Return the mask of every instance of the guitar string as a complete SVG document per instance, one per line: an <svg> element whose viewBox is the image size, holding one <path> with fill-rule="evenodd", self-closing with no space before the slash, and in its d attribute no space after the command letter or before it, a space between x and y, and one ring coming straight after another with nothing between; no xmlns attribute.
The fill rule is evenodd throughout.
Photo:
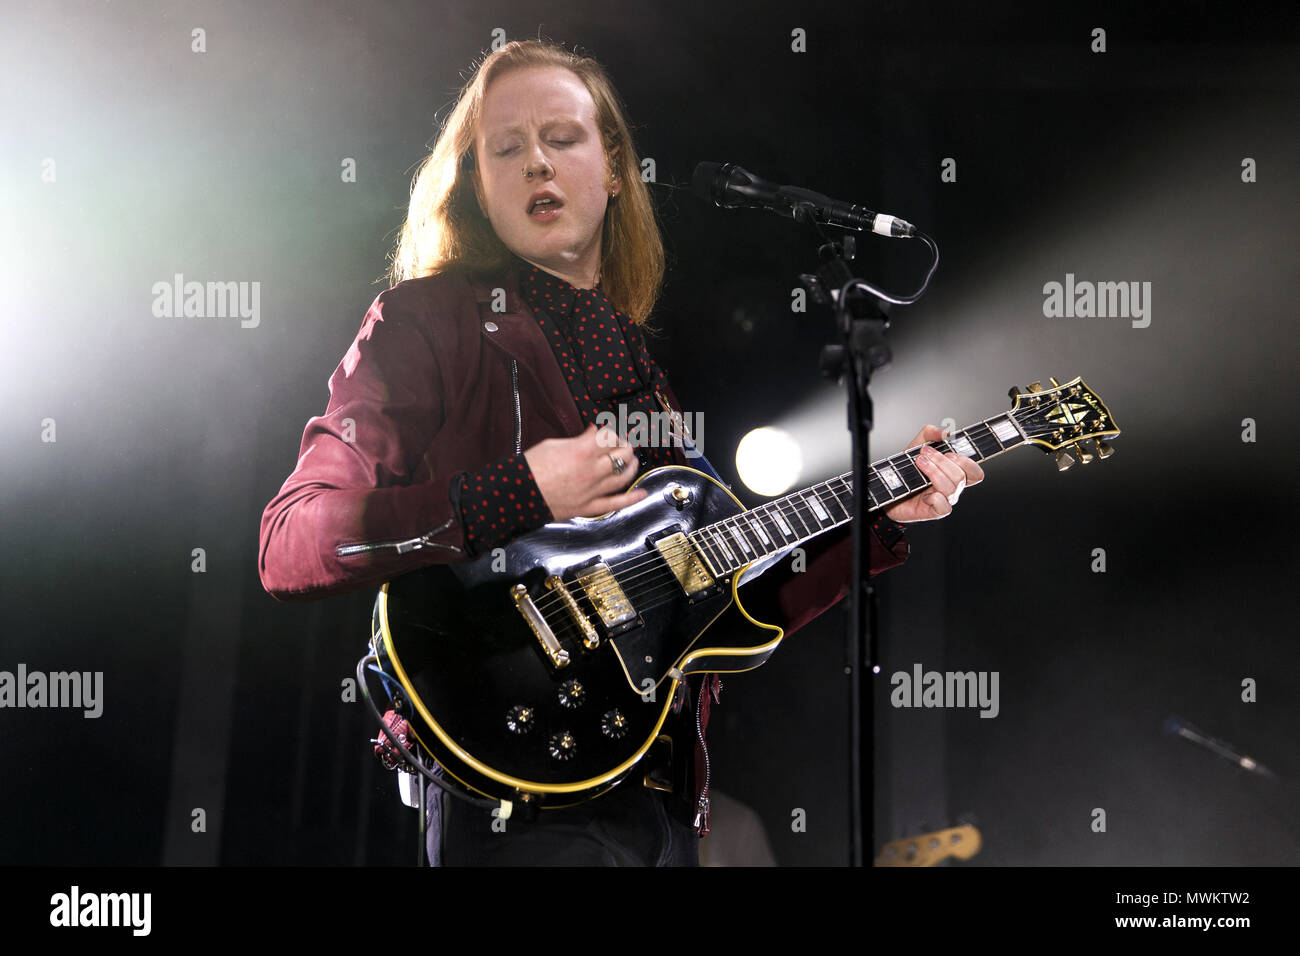
<svg viewBox="0 0 1300 956"><path fill-rule="evenodd" d="M792 548L807 540L848 521L847 510L832 487L836 482L851 490L848 472L804 490L713 523L686 535L687 542L662 551L655 551L609 566L609 571L620 578L613 584L581 589L592 599L604 599L621 591L631 600L630 590L637 578L661 569L665 562L689 556L693 550L710 564L717 563L723 566L720 576L732 573L742 565L764 558L785 548ZM796 536L795 542L787 541L785 532L781 532L781 544L769 551L758 541L752 525L756 519L760 528L764 526L761 512L773 510L784 517L796 516L808 533ZM904 481L904 494L890 498L872 510L878 510L903 497L917 493L932 485L915 464L919 448L905 450L872 466L872 477L883 483L878 473L885 464L893 465L896 475L901 467L911 466L923 483L919 488L911 488L906 474L899 475ZM933 443L936 449L953 451L953 442L965 435L979 453L979 437L992 437L999 447L987 454L980 452L980 461L1019 445L1002 445L987 424L990 419L964 429L944 441ZM822 489L828 492L847 516L825 526L805 496L811 494L830 516L821 493ZM557 604L567 610L567 601L556 592L538 597L534 605L543 613L553 610ZM726 532L736 530L733 525L751 525L739 537L763 550L746 552ZM741 556L740 562L733 567L715 540L709 545L707 532L722 538L731 554ZM974 436L977 428L990 432L989 436ZM1034 430L1033 437L1051 432ZM811 516L811 522L804 520L805 515ZM639 568L647 569L633 574Z"/></svg>
<svg viewBox="0 0 1300 956"><path fill-rule="evenodd" d="M668 562L703 553L705 549L697 539L712 528L714 534L723 534L729 527L725 522L738 521L745 515L752 514L760 509L750 511L724 519L687 534L685 542L676 544L662 551L655 550L609 566L610 574L616 574L624 592L639 578L650 572L662 569ZM823 524L816 516L815 509L808 502L781 504L773 503L759 508L774 508L786 518L797 517L807 533L799 533L795 524L788 520L787 525L794 531L795 541L786 541L784 532L780 532L783 541L777 548L753 556L732 567L719 571L720 575L730 573L741 566L786 548L792 547L848 521L847 509L835 498L847 517L832 519L834 524ZM536 600L535 605L539 610L546 609L557 603L567 603L557 594L548 594ZM583 592L603 597L617 593L618 588L611 585L597 585L592 589L582 588ZM805 494L838 481L848 487L848 482L841 476L808 489ZM742 551L733 539L727 538L727 543L733 554Z"/></svg>
<svg viewBox="0 0 1300 956"><path fill-rule="evenodd" d="M835 524L823 526L816 517L814 510L804 497L811 492L818 502L824 504L821 494L821 489L835 494L832 485L837 483L843 485L845 489L851 489L851 484L847 479L847 475L852 473L846 473L787 497L799 500L799 505L781 498L776 501L714 523L688 535L688 541L695 545L697 551L702 551L699 541L693 540L707 530L726 527L726 522L737 522L744 518L748 522L747 516L756 514L760 509L773 508L786 515L799 515L802 523L802 513L812 515L818 530L812 531L804 521L806 527L811 533L793 542L785 541L774 550L779 551L785 548L793 548L804 541L844 524L850 519L847 515L847 509L836 495L835 501L846 514L845 518L835 520ZM645 556L649 563L655 565L654 569L635 575L625 575L615 584L620 586L629 603L643 610L651 609L673 601L660 601L659 596L670 594L677 596L680 590L680 585L666 562L656 560L660 552ZM557 628L548 618L547 623L558 636L574 633L581 639L582 629L571 616L563 616ZM1024 441L1011 445L1002 446L986 455L982 454L980 460L986 460L1020 445ZM603 586L586 593L600 597L617 592L615 587ZM657 579L647 587L640 587L635 581L653 573ZM771 552L751 555L749 559L740 561L742 565L751 563L755 560L770 556ZM915 468L915 452L910 451L900 454ZM909 489L907 494L914 494L933 484L927 481L921 488ZM675 548L675 552L679 557L681 552L690 550L686 545L680 545ZM727 567L722 577L738 570L741 565L735 567ZM613 567L635 566L635 560L628 562L624 562ZM552 609L552 601L546 604L548 611ZM894 499L878 507L887 507ZM792 504L793 507L786 509L785 504ZM935 443L940 446L947 444L947 442ZM925 478L917 469L918 477ZM714 534L722 534L723 532L715 530ZM556 600L563 601L557 594ZM974 429L966 429L967 434ZM734 553L740 553L738 548ZM585 618L587 612L582 612Z"/></svg>
<svg viewBox="0 0 1300 956"><path fill-rule="evenodd" d="M796 539L788 542L789 534L776 528L782 543L776 548L743 560L741 564L763 557L787 547L792 547L805 540L842 523L848 519L847 509L830 486L838 482L851 491L850 472L827 480L811 487L738 514L725 518L686 535L696 551L707 557L711 563L731 564L715 542L711 547L700 545L707 531L722 536L729 550L744 552L727 533L731 528L728 522L748 523L753 515L763 526L761 511L773 511L785 518L796 517L806 533L799 533L794 523L786 521ZM886 463L892 464L896 473L908 465L916 471L913 480L922 481L919 487L912 488L906 475L902 475L905 491L874 506L873 510L887 507L903 497L920 492L931 484L914 464L918 449L908 449L873 466L873 476L883 482L874 472ZM691 549L685 546L677 546L676 550L650 552L610 566L609 570L623 578L636 577L629 572L648 565L658 566L660 554L678 558L690 553ZM825 502L818 491L823 488L831 493L835 502L846 514L845 519L835 519L833 524L825 525L816 515L816 509L803 497L811 492L829 515L832 509L825 509ZM727 567L722 573L729 573L737 568ZM563 598L556 595L553 600L562 602ZM811 516L811 521L804 520L805 515ZM942 446L947 442L936 443Z"/></svg>
<svg viewBox="0 0 1300 956"><path fill-rule="evenodd" d="M622 579L624 592L630 604L642 611L652 609L664 604L670 604L671 600L659 600L670 595L675 597L681 594L681 585L666 563L658 563L657 567L630 578L625 575ZM846 508L845 517L836 519L834 525L818 526L818 530L791 542L785 542L775 550L779 551L788 548L794 548L820 533L847 524L850 519ZM561 618L565 630L581 631L580 626L568 615ZM740 569L740 564L718 576L725 577ZM758 557L769 557L769 553ZM750 560L743 563L754 563Z"/></svg>
<svg viewBox="0 0 1300 956"><path fill-rule="evenodd" d="M680 593L680 586L676 578L666 564L654 560L655 556L650 555L651 562L658 566L653 570L632 576L624 575L621 579L623 592L630 603L643 610L648 610L673 601L660 601L659 596L671 594L675 597ZM557 637L575 635L579 640L582 636L582 627L570 616L560 617L558 627L548 619L548 623ZM790 497L803 501L803 496L809 493L815 493L818 500L822 500L817 490L824 488L828 491L832 491L831 486L837 483L842 484L846 489L852 487L845 474L809 488ZM834 527L841 526L851 519L847 518L836 519L836 524L827 526L817 525L818 530L794 542L786 542L776 549L791 548ZM788 515L801 511L800 505L795 505L787 511L781 504L787 499L781 499L758 508L775 507ZM650 574L655 574L657 580L649 582L649 587L638 587L631 582L636 579L645 577ZM986 455L981 454L980 460L986 460L1018 446L1021 442L1014 445L1008 445ZM705 528L716 528L724 522L739 520L743 515L737 515L712 524ZM914 494L933 484L927 481L921 488L911 489L906 494ZM595 593L599 595L614 589L606 587L597 589ZM728 568L725 573L729 574L739 569L740 565L734 568ZM808 505L806 512L815 516L813 509ZM678 546L677 551L688 550L683 546ZM755 557L760 558L769 556L770 552ZM759 510L757 508L743 514L751 514ZM836 501L843 509L843 503L836 497ZM892 500L879 507L887 507ZM753 563L751 561L742 561L742 564ZM914 467L914 453L911 458ZM691 534L698 534L706 529ZM918 476L922 476L918 469Z"/></svg>
<svg viewBox="0 0 1300 956"><path fill-rule="evenodd" d="M580 591L594 598L607 598L621 589L630 600L629 590L637 587L637 581L648 574L662 575L670 561L697 554L711 562L723 565L717 576L729 575L745 564L769 557L777 551L793 548L814 537L849 522L849 512L833 485L852 490L847 475L841 475L795 494L724 519L690 533L684 543L662 551L655 551L610 566L611 572L619 572L615 585L597 585ZM755 519L762 528L764 515L768 520L765 530L771 532L768 538L779 541L775 549L768 550L760 543L753 527ZM742 555L738 563L726 557L715 543L706 547L706 531L725 540L732 555ZM559 594L547 594L535 602L539 610L551 610L555 604L568 605ZM760 515L764 509L783 516L793 538L778 529L771 514ZM806 496L813 495L832 523L824 525ZM747 554L727 532L734 530L752 546ZM829 506L822 490L832 496L833 506ZM914 494L928 487L928 483L910 490ZM667 583L676 584L676 578L669 572ZM835 514L835 505L845 514L840 519ZM646 569L634 574L629 573L639 567ZM888 507L891 501L877 507ZM803 532L798 531L798 525L803 525ZM918 471L918 479L925 477Z"/></svg>
<svg viewBox="0 0 1300 956"><path fill-rule="evenodd" d="M640 577L663 569L667 562L681 559L696 553L707 559L708 563L721 565L719 576L730 574L742 566L787 548L792 548L850 520L848 509L832 487L838 484L851 491L847 473L741 514L727 517L686 535L687 541L664 550L650 552L609 566L609 571L619 577L615 585L598 585L580 590L595 598L606 598L622 590L625 595ZM757 519L760 527L765 526L762 517L768 517L769 540L779 535L780 545L768 551L759 541L752 526L745 530L745 525ZM565 599L556 592L537 598L535 605L541 612L549 611L557 604L567 607ZM915 489L906 483L907 475L903 475L907 494L919 493L931 484L915 466L913 455L908 461L916 471L915 477L924 483ZM794 538L779 530L770 514L760 515L763 510L774 511L784 518ZM708 545L707 532L722 539L733 556L740 555L738 563L728 558L715 541ZM806 496L811 494L832 522L825 525ZM830 495L845 517L836 517L821 493L823 489ZM747 553L729 532L734 530L752 546ZM891 498L873 510L889 506L895 499Z"/></svg>
<svg viewBox="0 0 1300 956"><path fill-rule="evenodd" d="M723 569L719 574L729 574L744 564L766 557L785 548L793 547L848 520L848 510L831 486L838 483L851 491L849 472L811 487L719 521L687 534L689 545L678 545L664 551L654 551L609 566L609 571L625 582L635 581L637 568L658 569L661 559L680 559L690 555L692 548L710 564L720 564ZM732 530L732 522L743 527L755 520L764 528L763 511L776 513L784 518L796 517L806 533L800 535L794 523L786 521L796 540L786 540L790 535L776 527L765 526L764 530L779 534L780 544L770 551L750 537L757 537L752 527L740 537L764 550L760 553L751 551L747 558L744 551L727 532ZM885 485L876 472L886 463L893 465L896 474L909 465L915 472L915 476L900 473L905 489L903 494L891 497L872 510L878 510L905 496L917 493L932 485L915 464L919 449L908 449L873 466L873 477ZM831 494L835 503L846 513L846 518L836 518L831 525L823 524L814 507L804 496L811 493L828 515L832 513L819 492L823 488ZM721 537L732 554L739 553L744 559L734 566L714 540L710 544L708 533ZM557 594L549 594L538 598L534 605L548 610L556 603L565 604L564 598ZM597 585L595 589L582 589L601 598L617 593L617 587ZM923 484L913 489L909 480L920 480ZM938 442L935 446L951 448L951 442Z"/></svg>

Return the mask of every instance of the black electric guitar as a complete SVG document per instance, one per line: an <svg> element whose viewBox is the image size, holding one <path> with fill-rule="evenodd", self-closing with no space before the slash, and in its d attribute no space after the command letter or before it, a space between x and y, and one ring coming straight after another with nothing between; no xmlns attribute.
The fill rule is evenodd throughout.
<svg viewBox="0 0 1300 956"><path fill-rule="evenodd" d="M657 738L679 683L695 672L741 672L760 666L784 637L781 628L752 619L738 600L737 587L803 543L851 520L852 474L841 475L749 510L721 484L695 469L673 466L650 470L632 485L649 491L648 497L616 513L549 524L473 561L431 566L385 583L375 604L371 644L379 669L403 686L411 735L455 780L490 798L556 808L593 797L615 785L636 766ZM933 446L981 461L1026 444L1055 453L1062 470L1072 464L1071 445L1084 463L1113 453L1106 440L1120 434L1106 406L1078 377L1069 383L1011 391L1014 408L954 434ZM875 463L865 485L874 511L924 490L930 482L915 465L916 447Z"/></svg>

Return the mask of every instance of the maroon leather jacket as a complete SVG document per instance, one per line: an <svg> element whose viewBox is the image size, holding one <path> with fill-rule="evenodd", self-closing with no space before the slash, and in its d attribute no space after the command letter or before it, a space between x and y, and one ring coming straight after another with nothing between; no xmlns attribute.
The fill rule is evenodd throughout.
<svg viewBox="0 0 1300 956"><path fill-rule="evenodd" d="M380 294L367 312L358 335L329 381L331 397L325 413L307 422L296 468L262 514L258 571L265 589L280 601L310 599L380 583L429 564L467 559L464 529L450 492L457 475L522 451L547 438L576 436L585 429L569 387L537 320L519 292L513 269L497 287L455 272L406 281ZM849 528L844 527L805 544L806 570L795 574L784 561L739 592L752 617L793 632L845 596L851 571ZM697 831L708 833L707 753L700 740L695 743L692 784ZM909 551L905 537L888 549L875 533L869 533L872 574L903 563ZM721 685L715 675L696 687L700 738ZM676 396L666 385L660 401L681 412ZM678 448L674 451L679 464L699 464Z"/></svg>
<svg viewBox="0 0 1300 956"><path fill-rule="evenodd" d="M529 306L518 292L516 272L510 270L497 287L455 271L402 282L380 294L369 309L356 338L329 380L331 396L325 414L307 421L297 466L265 510L261 520L259 573L265 590L281 601L311 599L382 582L425 565L466 559L463 525L449 495L453 477L551 438L579 435L585 428L566 381ZM806 570L798 574L779 564L740 592L753 617L794 631L844 597L850 573L849 534L844 527L806 544ZM903 563L909 552L905 537L889 548L870 534L872 574ZM675 396L666 388L668 404L681 411ZM698 464L677 449L680 464Z"/></svg>

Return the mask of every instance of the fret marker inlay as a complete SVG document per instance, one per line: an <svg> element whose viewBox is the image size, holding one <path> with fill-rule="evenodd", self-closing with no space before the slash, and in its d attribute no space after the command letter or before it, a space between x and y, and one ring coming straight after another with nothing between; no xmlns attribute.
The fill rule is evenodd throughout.
<svg viewBox="0 0 1300 956"><path fill-rule="evenodd" d="M950 443L952 447L958 454L974 458L977 454L976 450L966 436L960 436L953 439Z"/></svg>
<svg viewBox="0 0 1300 956"><path fill-rule="evenodd" d="M1018 436L1018 432L1014 425L1007 419L1004 418L992 423L991 428L998 439L1004 443L1015 440Z"/></svg>

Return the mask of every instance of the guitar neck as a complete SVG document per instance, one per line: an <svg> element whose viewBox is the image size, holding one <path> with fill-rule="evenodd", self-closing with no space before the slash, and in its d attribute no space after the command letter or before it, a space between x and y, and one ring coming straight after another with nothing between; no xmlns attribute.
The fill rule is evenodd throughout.
<svg viewBox="0 0 1300 956"><path fill-rule="evenodd" d="M853 472L845 473L729 518L698 529L689 536L711 567L714 577L724 577L750 563L813 538L850 521L853 513ZM932 484L915 464L921 446L914 447L871 464L866 484L870 511L875 512L924 490ZM970 426L931 446L941 453L954 452L982 462L1028 442L1009 411Z"/></svg>

